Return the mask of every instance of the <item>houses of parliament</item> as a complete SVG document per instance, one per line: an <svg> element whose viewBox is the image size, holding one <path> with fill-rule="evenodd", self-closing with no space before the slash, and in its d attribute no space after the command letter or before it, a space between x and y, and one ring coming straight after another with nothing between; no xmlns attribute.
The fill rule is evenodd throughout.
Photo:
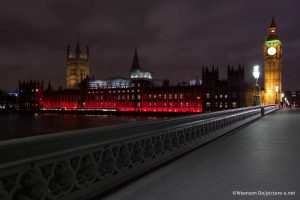
<svg viewBox="0 0 300 200"><path fill-rule="evenodd" d="M70 45L67 46L66 57L66 89L62 89L54 90L50 82L45 89L43 81L24 81L19 83L19 109L30 110L40 109L45 110L87 110L108 111L131 112L208 112L248 106L253 106L254 90L254 84L249 84L245 82L244 66L239 65L235 67L227 65L227 80L219 80L219 69L214 67L202 67L202 80L195 79L188 82L182 82L176 85L171 85L168 80L159 80L154 78L153 73L145 70L140 63L138 55L138 49L135 48L131 67L129 70L128 77L120 77L109 79L96 80L90 77L89 68L90 52L87 46L83 52L80 46L78 38L75 50L72 51ZM264 57L264 88L261 89L261 103L267 105L281 102L282 84L282 45L274 17L273 17L266 36L263 47Z"/></svg>

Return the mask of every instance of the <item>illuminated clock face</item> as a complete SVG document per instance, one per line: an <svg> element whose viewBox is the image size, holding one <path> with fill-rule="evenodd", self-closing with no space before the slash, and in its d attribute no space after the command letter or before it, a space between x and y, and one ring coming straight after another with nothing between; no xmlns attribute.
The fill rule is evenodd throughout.
<svg viewBox="0 0 300 200"><path fill-rule="evenodd" d="M274 55L276 53L276 49L274 47L270 47L269 49L268 47L267 53L270 55Z"/></svg>

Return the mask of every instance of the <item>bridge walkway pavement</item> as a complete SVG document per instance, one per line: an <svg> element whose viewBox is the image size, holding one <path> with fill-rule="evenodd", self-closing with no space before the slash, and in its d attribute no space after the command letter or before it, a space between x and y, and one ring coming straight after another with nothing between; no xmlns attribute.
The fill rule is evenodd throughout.
<svg viewBox="0 0 300 200"><path fill-rule="evenodd" d="M107 200L219 200L245 200L266 199L271 200L300 199L300 109L285 109L266 116L250 124L236 130L173 161L149 173L101 198ZM277 195L267 196L258 195L260 191L292 192L290 196ZM257 192L257 195L253 195L241 196L233 195L233 191L253 192Z"/></svg>

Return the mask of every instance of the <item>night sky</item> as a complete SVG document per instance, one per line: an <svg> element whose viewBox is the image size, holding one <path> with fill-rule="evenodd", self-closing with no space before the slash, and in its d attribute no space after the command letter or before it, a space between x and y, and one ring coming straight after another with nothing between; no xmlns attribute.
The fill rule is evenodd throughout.
<svg viewBox="0 0 300 200"><path fill-rule="evenodd" d="M78 30L80 34L80 44L83 51L88 44L90 48L90 73L98 79L103 79L115 76L128 77L134 51L134 46L137 45L140 59L140 64L145 70L154 72L154 78L161 79L169 78L172 82L183 81L196 76L201 76L201 66L218 66L221 72L221 78L225 78L226 74L227 64L237 66L239 62L245 66L245 71L248 83L253 81L251 70L254 64L263 65L263 44L267 29L271 21L272 15L275 15L277 25L283 46L283 90L293 90L300 89L300 64L300 23L300 0L248 0L219 1L207 0L180 0L176 1L148 0L91 1L87 0L75 1L59 0L55 1L35 0L18 1L14 0L1 0L0 7L0 68L1 72L0 89L11 90L18 88L18 80L36 79L53 82L55 88L61 85L65 88L66 70L66 47L69 42L73 50L75 48Z"/></svg>

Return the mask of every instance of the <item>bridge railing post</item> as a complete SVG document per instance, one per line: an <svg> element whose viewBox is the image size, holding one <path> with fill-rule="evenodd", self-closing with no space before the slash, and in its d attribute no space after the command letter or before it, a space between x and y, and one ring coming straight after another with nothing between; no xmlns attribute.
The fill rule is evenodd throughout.
<svg viewBox="0 0 300 200"><path fill-rule="evenodd" d="M264 116L265 114L265 109L262 105L261 110L261 116Z"/></svg>

